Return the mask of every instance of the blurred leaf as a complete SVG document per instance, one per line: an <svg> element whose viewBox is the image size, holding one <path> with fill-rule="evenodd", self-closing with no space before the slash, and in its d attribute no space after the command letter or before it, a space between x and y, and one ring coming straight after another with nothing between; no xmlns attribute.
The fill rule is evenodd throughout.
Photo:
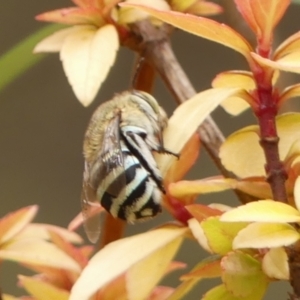
<svg viewBox="0 0 300 300"><path fill-rule="evenodd" d="M118 240L109 244L93 256L75 284L72 289L70 300L82 300L89 299L96 291L115 279L122 274L128 271L136 265L146 259L146 262L157 251L162 250L170 244L172 245L172 248L177 249L178 245L175 241L181 240L188 230L187 228L183 228L171 226L166 226L158 229L147 232L130 237Z"/></svg>
<svg viewBox="0 0 300 300"><path fill-rule="evenodd" d="M27 238L25 239L14 240L4 246L6 247L0 250L0 258L24 263L30 265L39 265L68 270L77 272L79 273L81 269L77 262L63 252L54 245L50 243L43 240L31 238Z"/></svg>
<svg viewBox="0 0 300 300"><path fill-rule="evenodd" d="M188 14L172 11L160 11L146 6L123 3L119 6L126 7L133 7L141 9L147 12L153 16L165 22L188 32L215 42L222 44L239 52L247 58L249 57L249 53L253 50L251 46L246 39L237 32L230 27L224 24L219 23L213 20Z"/></svg>
<svg viewBox="0 0 300 300"><path fill-rule="evenodd" d="M202 194L219 192L227 190L232 189L233 185L235 184L236 180L219 177L212 177L199 180L184 180L169 184L169 192L171 196L178 198L183 198L187 196L190 196Z"/></svg>
<svg viewBox="0 0 300 300"><path fill-rule="evenodd" d="M272 192L270 186L268 182L266 182L264 177L250 177L243 180L237 180L235 184L234 188L239 190L245 193L253 196L259 199L271 199L272 197Z"/></svg>
<svg viewBox="0 0 300 300"><path fill-rule="evenodd" d="M68 230L70 231L74 231L81 226L84 222L84 218L82 214L82 212L81 212L73 218L70 222L68 226ZM98 205L95 204L95 206L91 207L91 213L90 215L91 217L104 212L105 211L103 207L100 204Z"/></svg>
<svg viewBox="0 0 300 300"><path fill-rule="evenodd" d="M128 300L128 297L126 287L126 275L127 274L123 273L112 281L107 284L97 292L95 296L89 299L94 299L109 300L113 299L122 300Z"/></svg>
<svg viewBox="0 0 300 300"><path fill-rule="evenodd" d="M193 3L194 5L195 0L171 0L170 3L173 10L180 11L182 12L189 8Z"/></svg>
<svg viewBox="0 0 300 300"><path fill-rule="evenodd" d="M45 282L38 278L32 277L20 276L19 274L19 280L22 286L33 296L38 300L68 300L69 296L69 294L66 290L60 289L46 282Z"/></svg>
<svg viewBox="0 0 300 300"><path fill-rule="evenodd" d="M3 300L20 300L20 299L11 295L5 294L3 294L1 295Z"/></svg>
<svg viewBox="0 0 300 300"><path fill-rule="evenodd" d="M260 65L270 67L275 70L280 70L289 72L300 73L300 58L299 53L300 51L295 51L285 55L284 57L280 57L279 59L275 61L270 59L264 58L257 54L252 52L251 55Z"/></svg>
<svg viewBox="0 0 300 300"><path fill-rule="evenodd" d="M268 285L268 278L262 271L260 262L248 254L240 252L232 252L223 258L221 262L222 274L222 279L225 286L227 290L240 299L251 296L250 300L258 299L262 299Z"/></svg>
<svg viewBox="0 0 300 300"><path fill-rule="evenodd" d="M72 7L58 9L40 14L36 16L36 20L48 22L60 23L70 25L87 24L94 25L100 27L104 25L105 21L103 17L99 11L94 7L87 7L87 3L85 3L86 8Z"/></svg>
<svg viewBox="0 0 300 300"><path fill-rule="evenodd" d="M185 11L188 13L204 16L210 16L222 13L223 12L223 8L219 5L213 2L206 1L201 0L197 0ZM181 0L178 1L182 2Z"/></svg>
<svg viewBox="0 0 300 300"><path fill-rule="evenodd" d="M205 250L210 253L213 253L213 251L210 247L208 243L208 240L205 234L203 229L197 219L193 218L192 218L188 220L188 225L191 231L193 236L197 241L201 247Z"/></svg>
<svg viewBox="0 0 300 300"><path fill-rule="evenodd" d="M49 35L40 41L36 44L33 50L34 53L55 52L59 52L60 51L65 40L69 34L78 30L76 26L74 26L70 27L64 28L53 33Z"/></svg>
<svg viewBox="0 0 300 300"><path fill-rule="evenodd" d="M291 1L295 4L300 4L300 0L293 0Z"/></svg>
<svg viewBox="0 0 300 300"><path fill-rule="evenodd" d="M210 218L203 220L200 225L203 230L208 242L209 247L212 249L213 253L223 255L227 253L233 249L232 243L237 234L244 228L249 224L243 222L237 223L229 223L221 222L218 217L210 217Z"/></svg>
<svg viewBox="0 0 300 300"><path fill-rule="evenodd" d="M34 47L41 39L55 31L62 28L62 26L56 24L46 26L32 34L20 42L15 46L0 57L0 70L2 70L0 80L0 91L6 87L10 83L14 81L14 80L28 69L45 57L41 55L33 55L32 51Z"/></svg>
<svg viewBox="0 0 300 300"><path fill-rule="evenodd" d="M99 90L103 82L106 78L111 67L114 63L119 45L119 38L116 29L113 25L106 25L98 29L92 26L84 25L75 27L78 29L67 36L63 43L60 55L65 73L72 88L77 98L84 106L88 106L93 101Z"/></svg>
<svg viewBox="0 0 300 300"><path fill-rule="evenodd" d="M168 126L164 132L164 144L165 148L170 149L176 153L180 153L184 147L196 130L210 113L225 99L231 96L242 93L240 89L232 88L227 88L225 89L212 89L206 90L195 95L191 98L183 103L175 110L168 123ZM164 177L172 164L177 159L169 155L161 155L157 157L157 162L162 174L162 177Z"/></svg>
<svg viewBox="0 0 300 300"><path fill-rule="evenodd" d="M221 300L219 299L226 300L242 300L240 299L242 298L233 296L226 288L224 284L219 285L209 290L201 299L202 300ZM243 298L243 300L253 300L255 299L251 299Z"/></svg>
<svg viewBox="0 0 300 300"><path fill-rule="evenodd" d="M200 222L209 217L214 216L218 216L222 214L222 211L210 207L205 205L199 204L193 204L191 205L187 205L186 208L193 217L197 219L198 222Z"/></svg>
<svg viewBox="0 0 300 300"><path fill-rule="evenodd" d="M272 34L273 30L280 20L281 19L290 3L290 0L263 0L265 1L257 0L234 0L239 10L251 28L260 39L270 39Z"/></svg>
<svg viewBox="0 0 300 300"><path fill-rule="evenodd" d="M156 251L130 268L126 274L126 281L127 285L128 299L135 300L146 299L149 294L162 278L165 275L169 265L179 248L182 242L182 238L180 239L176 239Z"/></svg>
<svg viewBox="0 0 300 300"><path fill-rule="evenodd" d="M253 248L257 249L262 248L268 248L286 246L290 245L300 239L300 235L294 227L288 224L274 223L252 223L243 229L239 231L233 242L233 249L248 248Z"/></svg>
<svg viewBox="0 0 300 300"><path fill-rule="evenodd" d="M185 279L185 274L181 279L185 281L178 286L176 288L172 294L167 300L171 300L186 299L183 297L187 295L198 282L205 278L212 278L216 277L218 273L218 269L215 265L215 263L219 260L219 256L212 256L205 259L199 263L192 269L190 273L186 274L187 276ZM208 267L209 271L207 274L205 271ZM199 276L193 276L194 272Z"/></svg>
<svg viewBox="0 0 300 300"><path fill-rule="evenodd" d="M18 236L18 238L38 238L46 240L50 240L50 236L49 231L51 231L55 232L65 239L66 240L72 243L82 243L83 239L76 233L68 230L64 228L58 226L47 224L31 223L26 226Z"/></svg>
<svg viewBox="0 0 300 300"><path fill-rule="evenodd" d="M266 254L263 258L262 265L263 270L265 273L269 278L273 278L281 280L289 280L289 274L288 257L283 247L278 247L280 248L271 248Z"/></svg>
<svg viewBox="0 0 300 300"><path fill-rule="evenodd" d="M294 190L294 194L295 204L298 210L300 210L300 176L298 176L295 182Z"/></svg>
<svg viewBox="0 0 300 300"><path fill-rule="evenodd" d="M240 12L243 18L247 23L254 33L256 33L257 36L261 36L261 30L258 24L254 14L252 10L251 2L250 1L252 0L234 0L235 3L239 12Z"/></svg>
<svg viewBox="0 0 300 300"><path fill-rule="evenodd" d="M226 222L268 222L287 223L300 222L300 212L291 206L287 204L281 202L270 200L260 200L243 205L224 213L220 218L221 221Z"/></svg>
<svg viewBox="0 0 300 300"><path fill-rule="evenodd" d="M221 275L221 267L220 265L221 259L219 256L215 255L207 258L202 261L194 267L192 271L188 273L183 275L180 279L184 281L196 278L200 279L213 278L220 277Z"/></svg>
<svg viewBox="0 0 300 300"><path fill-rule="evenodd" d="M128 24L136 22L144 19L149 17L149 13L140 10L133 7L122 7L121 5L118 16L118 23L121 24ZM164 11L169 11L170 7L166 1L162 0L126 0L126 3L130 4L131 3L139 5L144 5Z"/></svg>
<svg viewBox="0 0 300 300"><path fill-rule="evenodd" d="M175 289L171 287L162 286L158 286L156 287L155 287L151 294L148 298L147 300L168 300L171 295L174 291Z"/></svg>
<svg viewBox="0 0 300 300"><path fill-rule="evenodd" d="M36 215L38 208L37 204L32 206L29 206L18 210L7 215L0 219L0 245L3 244L11 239L26 227Z"/></svg>
<svg viewBox="0 0 300 300"><path fill-rule="evenodd" d="M275 61L286 55L290 53L299 51L300 45L300 33L299 31L294 34L290 36L279 45L274 52L273 57L273 58Z"/></svg>
<svg viewBox="0 0 300 300"><path fill-rule="evenodd" d="M300 84L296 84L294 85L293 85L286 87L283 91L280 96L279 103L279 105L281 105L286 101L294 97L296 97L300 96ZM300 48L300 43L299 46Z"/></svg>
<svg viewBox="0 0 300 300"><path fill-rule="evenodd" d="M75 260L82 268L85 267L88 262L88 260L80 251L80 250L75 247L61 236L54 231L50 231L51 240L58 248L64 252L69 256Z"/></svg>

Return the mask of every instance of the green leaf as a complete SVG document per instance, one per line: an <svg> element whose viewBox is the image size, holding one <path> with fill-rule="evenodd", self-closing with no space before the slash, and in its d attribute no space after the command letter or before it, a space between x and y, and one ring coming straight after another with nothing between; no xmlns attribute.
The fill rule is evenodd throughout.
<svg viewBox="0 0 300 300"><path fill-rule="evenodd" d="M223 282L226 287L226 289L239 299L262 299L265 292L268 284L268 280L267 276L263 273L260 262L251 256L247 254L240 252L232 252L224 257L221 262L221 266L223 270L222 279Z"/></svg>
<svg viewBox="0 0 300 300"><path fill-rule="evenodd" d="M237 298L230 293L223 284L213 288L206 293L202 299L203 300L216 300L220 299L225 300L238 300L238 298Z"/></svg>
<svg viewBox="0 0 300 300"><path fill-rule="evenodd" d="M201 222L201 226L207 239L209 247L211 248L213 252L219 254L223 255L232 250L232 243L234 239L238 232L247 226L247 223L242 222L238 223L229 223L221 222L218 217L211 217Z"/></svg>
<svg viewBox="0 0 300 300"><path fill-rule="evenodd" d="M300 4L300 0L293 0L291 1L295 4L299 4L298 5Z"/></svg>
<svg viewBox="0 0 300 300"><path fill-rule="evenodd" d="M23 73L28 69L45 57L45 55L33 55L32 52L34 47L41 39L55 31L62 28L62 25L53 24L55 25L49 25L35 32L26 38L21 41L16 45L0 57L0 68L1 72L0 85L0 91L6 87L10 83Z"/></svg>

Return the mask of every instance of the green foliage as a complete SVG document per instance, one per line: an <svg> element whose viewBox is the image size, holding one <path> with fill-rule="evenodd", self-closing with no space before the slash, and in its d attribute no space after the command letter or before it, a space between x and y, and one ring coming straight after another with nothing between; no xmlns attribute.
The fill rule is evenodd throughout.
<svg viewBox="0 0 300 300"><path fill-rule="evenodd" d="M34 55L32 52L35 46L41 39L62 27L63 26L55 24L46 26L30 35L5 53L0 57L0 67L1 73L0 88L0 92L9 84L26 71L40 61L46 56L44 55Z"/></svg>

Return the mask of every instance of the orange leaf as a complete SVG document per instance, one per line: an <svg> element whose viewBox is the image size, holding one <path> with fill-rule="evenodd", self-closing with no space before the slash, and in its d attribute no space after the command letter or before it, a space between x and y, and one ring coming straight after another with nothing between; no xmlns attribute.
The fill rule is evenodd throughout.
<svg viewBox="0 0 300 300"><path fill-rule="evenodd" d="M191 13L197 15L206 16L210 16L222 13L223 12L223 8L219 5L215 3L211 2L204 1L200 0L201 1L197 1L185 11L188 13Z"/></svg>
<svg viewBox="0 0 300 300"><path fill-rule="evenodd" d="M222 214L223 213L219 210L209 207L205 205L199 204L193 204L185 207L190 213L190 214L200 222L209 217L214 216L218 216Z"/></svg>
<svg viewBox="0 0 300 300"><path fill-rule="evenodd" d="M50 238L49 231L52 231L57 233L58 234L67 241L72 243L79 244L83 242L83 240L77 233L73 232L61 227L47 224L31 223L18 235L18 238L37 238L45 240L49 240Z"/></svg>
<svg viewBox="0 0 300 300"><path fill-rule="evenodd" d="M74 276L74 273L67 271L62 269L44 266L38 265L34 265L26 264L22 263L23 266L35 272L36 273L40 273L43 279L44 279L50 284L62 289L69 290L70 288L73 284L75 280L76 276Z"/></svg>
<svg viewBox="0 0 300 300"><path fill-rule="evenodd" d="M20 231L24 229L27 224L31 222L31 221L35 216L38 210L38 206L36 205L32 205L34 206L29 206L18 210L7 215L1 219L0 220L0 244L7 242L9 240L19 233Z"/></svg>
<svg viewBox="0 0 300 300"><path fill-rule="evenodd" d="M198 157L200 149L200 139L198 134L194 134L191 138L186 144L183 149L178 160L177 161L176 159L167 172L167 173L164 180L166 184L177 181L184 177L186 174L194 164Z"/></svg>
<svg viewBox="0 0 300 300"><path fill-rule="evenodd" d="M265 1L257 0L251 0L250 3L256 21L262 32L262 35L266 35L271 34L273 30L280 20L284 14L287 8L290 4L290 0L263 0Z"/></svg>
<svg viewBox="0 0 300 300"><path fill-rule="evenodd" d="M230 27L224 24L219 23L210 19L205 18L183 13L171 11L161 11L144 6L124 3L119 6L134 7L139 8L147 12L153 16L165 22L188 32L202 37L224 45L235 50L243 55L247 58L250 58L248 53L252 51L252 48L248 41L237 32Z"/></svg>
<svg viewBox="0 0 300 300"><path fill-rule="evenodd" d="M69 298L69 294L66 290L60 289L46 282L42 281L38 278L22 276L19 276L19 279L23 287L32 295L37 299L50 300L54 299L59 300L66 300Z"/></svg>
<svg viewBox="0 0 300 300"><path fill-rule="evenodd" d="M31 238L25 239L14 239L13 242L6 243L4 248L0 250L0 255L1 259L5 259L19 262L24 263L28 265L39 265L68 270L80 273L81 269L77 262L72 258L67 255L51 243L47 242L43 240Z"/></svg>
<svg viewBox="0 0 300 300"><path fill-rule="evenodd" d="M208 178L200 180L189 181L185 180L176 182L169 185L168 190L171 196L178 198L183 198L197 195L202 194L217 192L223 191L225 190L232 189L233 184L235 183L235 179L225 179L221 177L211 177L213 178Z"/></svg>
<svg viewBox="0 0 300 300"><path fill-rule="evenodd" d="M94 8L86 8L84 9L76 7L71 7L67 8L59 9L47 12L41 14L36 16L36 20L41 21L58 23L70 25L77 25L88 24L95 25L99 27L104 25L105 23L104 19L102 18L100 13Z"/></svg>
<svg viewBox="0 0 300 300"><path fill-rule="evenodd" d="M216 256L212 257L209 257L209 258L202 261L194 267L190 273L185 275L183 277L184 282L179 285L168 299L169 300L187 299L188 298L184 297L203 277L199 276L198 276L193 277L188 275L191 274L195 271L196 272L202 268L205 269L205 266L211 264L219 258ZM212 278L212 276L211 276L213 272L207 274ZM185 278L186 275L190 278ZM209 271L211 271L215 268L213 268Z"/></svg>
<svg viewBox="0 0 300 300"><path fill-rule="evenodd" d="M88 259L82 254L80 250L75 247L64 239L58 234L55 232L50 230L50 234L52 242L60 249L63 251L75 260L82 268L85 267L88 262Z"/></svg>
<svg viewBox="0 0 300 300"><path fill-rule="evenodd" d="M196 278L200 279L205 278L211 278L220 277L221 275L221 270L222 272L220 265L221 259L220 257L216 255L217 256L212 256L202 261L196 266L194 267L192 271L180 277L181 280L187 280Z"/></svg>
<svg viewBox="0 0 300 300"><path fill-rule="evenodd" d="M158 286L157 288L156 286L147 300L165 300L169 299L169 296L174 292L174 288L163 286Z"/></svg>
<svg viewBox="0 0 300 300"><path fill-rule="evenodd" d="M274 53L273 58L275 60L277 60L292 52L299 51L300 47L300 33L299 31L289 37L283 42L278 46Z"/></svg>
<svg viewBox="0 0 300 300"><path fill-rule="evenodd" d="M271 190L270 185L266 182L264 177L249 177L249 178L242 180L236 181L235 189L237 189L247 194L251 195L260 199L267 199L272 198L272 194Z"/></svg>
<svg viewBox="0 0 300 300"><path fill-rule="evenodd" d="M97 293L95 299L107 300L116 299L120 300L124 300L128 299L128 297L126 287L126 275L122 274L112 281L110 282L98 292Z"/></svg>
<svg viewBox="0 0 300 300"><path fill-rule="evenodd" d="M265 1L257 0L235 0L236 3L239 10L250 27L254 31L258 37L266 40L269 42L271 41L271 37L273 30L280 20L281 19L290 3L290 0L263 0Z"/></svg>
<svg viewBox="0 0 300 300"><path fill-rule="evenodd" d="M187 266L187 264L182 262L176 261L172 261L169 265L167 270L166 273L167 274L171 273L171 272L186 268Z"/></svg>
<svg viewBox="0 0 300 300"><path fill-rule="evenodd" d="M236 4L237 8L242 15L244 19L256 35L261 36L261 30L258 25L252 10L251 4L251 0L234 0Z"/></svg>
<svg viewBox="0 0 300 300"><path fill-rule="evenodd" d="M279 105L281 105L287 101L288 100L294 97L298 97L300 94L300 84L294 84L296 85L287 86L281 94L279 100Z"/></svg>
<svg viewBox="0 0 300 300"><path fill-rule="evenodd" d="M82 213L81 212L76 216L71 221L68 226L68 230L73 231L75 230L83 224L84 220ZM90 215L91 217L101 213L102 212L104 212L104 208L99 204L99 206L91 206L92 213Z"/></svg>
<svg viewBox="0 0 300 300"><path fill-rule="evenodd" d="M86 245L79 248L79 249L82 254L83 255L87 258L91 258L90 257L94 250L94 247L90 245Z"/></svg>

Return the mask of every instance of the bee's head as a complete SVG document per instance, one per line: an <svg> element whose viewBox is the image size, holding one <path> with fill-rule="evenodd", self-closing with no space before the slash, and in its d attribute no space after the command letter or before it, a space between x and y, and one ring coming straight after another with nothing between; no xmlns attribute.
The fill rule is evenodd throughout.
<svg viewBox="0 0 300 300"><path fill-rule="evenodd" d="M141 91L134 90L132 93L133 96L136 97L140 104L142 110L150 117L156 119L162 129L164 129L167 125L167 115L163 108L159 105L156 99L151 95L145 92Z"/></svg>

